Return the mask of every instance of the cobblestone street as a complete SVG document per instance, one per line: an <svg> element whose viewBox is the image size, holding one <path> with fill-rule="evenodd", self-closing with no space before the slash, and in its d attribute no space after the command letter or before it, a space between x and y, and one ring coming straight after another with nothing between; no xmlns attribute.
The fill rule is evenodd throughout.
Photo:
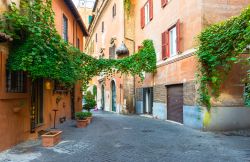
<svg viewBox="0 0 250 162"><path fill-rule="evenodd" d="M94 113L93 122L87 128L81 129L76 129L74 120L61 125L63 132L63 139L56 147L50 148L42 148L40 140L34 141L28 141L17 146L0 154L0 162L24 162L28 161L37 162L87 162L91 161L96 162L131 162L172 161L176 162L181 161L203 162L210 161L229 161L250 162L250 137L238 136L232 134L228 135L224 135L220 133L201 132L184 126L168 122L137 116L126 116L103 112Z"/></svg>

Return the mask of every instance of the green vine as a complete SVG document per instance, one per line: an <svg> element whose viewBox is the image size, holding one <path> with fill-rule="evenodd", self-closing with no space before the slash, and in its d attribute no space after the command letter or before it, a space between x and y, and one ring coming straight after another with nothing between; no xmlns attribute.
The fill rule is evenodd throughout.
<svg viewBox="0 0 250 162"><path fill-rule="evenodd" d="M128 16L131 10L131 0L124 0L124 5L125 11L127 11Z"/></svg>
<svg viewBox="0 0 250 162"><path fill-rule="evenodd" d="M52 4L51 0L35 0L31 2L28 0L21 0L20 4L20 8L17 8L15 3L12 3L8 12L4 13L4 17L0 20L0 31L4 32L12 36L14 40L11 44L10 53L8 60L8 69L15 71L27 71L30 77L34 80L38 78L48 78L56 80L68 85L72 85L78 80L82 80L85 87L87 86L89 80L93 77L98 75L102 72L111 75L111 73L118 73L138 75L143 78L142 72L153 72L156 68L156 55L152 40L146 40L142 43L144 48L134 55L118 60L100 59L96 59L88 55L83 53L63 40L56 30L54 20L54 13L52 9Z"/></svg>
<svg viewBox="0 0 250 162"><path fill-rule="evenodd" d="M220 94L220 89L222 84L225 80L228 74L231 69L233 64L240 61L240 55L246 48L250 43L250 8L246 8L239 16L230 18L229 20L207 27L199 36L199 40L200 44L197 53L199 64L199 73L197 76L200 87L199 90L199 100L202 105L206 106L209 111L211 107L210 99L211 101L211 96L218 98Z"/></svg>

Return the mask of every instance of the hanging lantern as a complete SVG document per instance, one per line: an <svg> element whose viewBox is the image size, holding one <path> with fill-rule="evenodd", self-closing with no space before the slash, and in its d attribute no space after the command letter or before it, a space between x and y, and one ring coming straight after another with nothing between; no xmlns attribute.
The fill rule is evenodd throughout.
<svg viewBox="0 0 250 162"><path fill-rule="evenodd" d="M119 55L128 55L129 54L129 50L128 49L124 43L123 41L121 45L118 49L117 47L116 54Z"/></svg>

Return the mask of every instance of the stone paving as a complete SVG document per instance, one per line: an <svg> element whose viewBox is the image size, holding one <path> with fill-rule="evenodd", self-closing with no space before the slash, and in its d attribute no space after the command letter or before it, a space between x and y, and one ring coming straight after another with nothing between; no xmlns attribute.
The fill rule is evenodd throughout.
<svg viewBox="0 0 250 162"><path fill-rule="evenodd" d="M87 162L172 162L205 162L209 161L214 162L220 161L245 162L250 162L250 138L247 136L242 136L231 134L229 136L222 133L201 132L184 126L164 121L137 116L126 116L104 112L99 112L94 114L93 123L86 128L80 129L76 129L74 120L63 123L60 127L63 131L63 139L58 145L52 148L42 148L40 140L26 142L18 145L7 151L0 153L0 162Z"/></svg>

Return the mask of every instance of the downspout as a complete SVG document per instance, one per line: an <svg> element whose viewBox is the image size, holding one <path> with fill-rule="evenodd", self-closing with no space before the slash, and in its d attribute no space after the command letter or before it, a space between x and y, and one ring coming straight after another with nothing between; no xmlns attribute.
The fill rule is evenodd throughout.
<svg viewBox="0 0 250 162"><path fill-rule="evenodd" d="M124 0L123 1L123 12L124 10L123 14L124 18L123 17L124 23L123 21L124 28L123 26L124 31L123 29L124 35L124 39L131 41L133 44L133 50L132 52L134 55L135 51L135 40L132 39L127 37L126 34L126 19L125 21L126 17L126 11L125 7ZM136 91L135 84L136 80L134 79L136 79L134 75L133 77L133 110L135 113L135 109L136 95L135 97Z"/></svg>

